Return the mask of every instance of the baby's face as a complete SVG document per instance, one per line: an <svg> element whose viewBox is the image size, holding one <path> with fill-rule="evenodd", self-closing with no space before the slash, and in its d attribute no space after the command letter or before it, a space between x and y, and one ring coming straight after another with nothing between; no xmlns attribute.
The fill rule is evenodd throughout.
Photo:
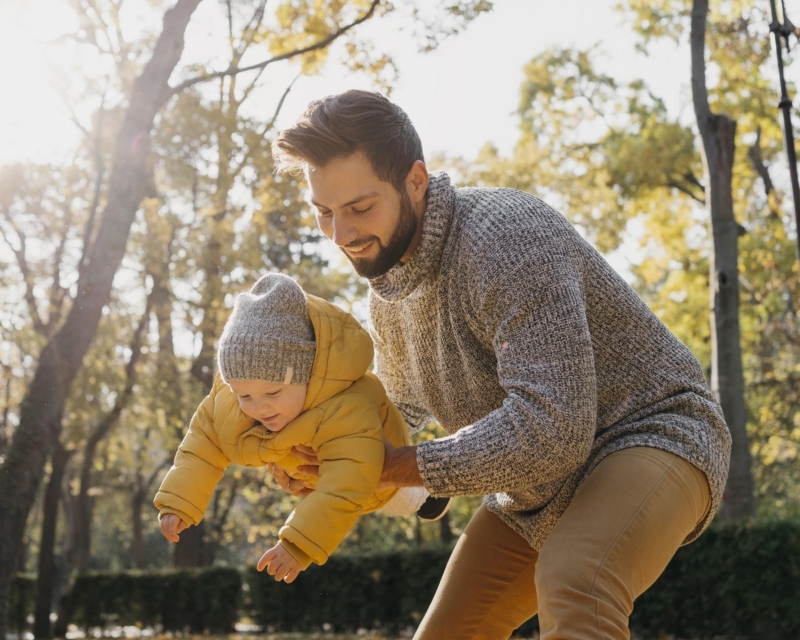
<svg viewBox="0 0 800 640"><path fill-rule="evenodd" d="M250 417L260 422L270 431L279 431L298 416L302 411L307 389L307 384L280 384L258 380L229 380L228 385L237 396L241 410Z"/></svg>

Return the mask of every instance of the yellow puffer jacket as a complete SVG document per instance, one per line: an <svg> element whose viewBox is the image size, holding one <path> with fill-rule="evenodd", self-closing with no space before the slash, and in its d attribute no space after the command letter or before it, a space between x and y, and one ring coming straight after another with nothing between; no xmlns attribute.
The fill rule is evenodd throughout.
<svg viewBox="0 0 800 640"><path fill-rule="evenodd" d="M203 517L215 487L231 462L247 466L264 466L273 461L294 477L307 479L316 490L300 502L278 534L285 548L306 568L313 562L323 564L362 514L379 509L396 493L397 489L375 490L384 461L384 437L397 447L409 444L409 436L401 414L388 398L380 381L367 369L373 359L373 347L369 335L352 316L326 301L307 294L308 308L317 343L315 359L302 413L279 432L271 432L240 411L237 397L219 376L193 417L188 431L154 500L161 514L174 513L188 524L198 524ZM320 460L320 478L305 476L296 470L304 462L289 452L297 444L311 446Z"/></svg>

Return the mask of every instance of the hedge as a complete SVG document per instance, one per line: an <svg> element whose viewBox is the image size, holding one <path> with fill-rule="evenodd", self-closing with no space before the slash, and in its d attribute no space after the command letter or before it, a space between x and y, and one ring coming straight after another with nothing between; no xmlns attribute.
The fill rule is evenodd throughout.
<svg viewBox="0 0 800 640"><path fill-rule="evenodd" d="M355 631L359 629L380 629L392 632L418 624L430 603L450 554L450 548L439 548L364 555L334 556L322 567L313 565L291 585L276 582L272 576L249 569L246 575L249 591L250 615L258 625L277 631L315 631L322 627L339 632Z"/></svg>
<svg viewBox="0 0 800 640"><path fill-rule="evenodd" d="M66 598L66 609L69 622L85 628L113 625L137 625L147 627L159 627L165 631L180 631L222 633L232 632L239 615L242 587L241 575L238 570L223 567L156 572L131 571L119 573L84 573L76 578Z"/></svg>
<svg viewBox="0 0 800 640"><path fill-rule="evenodd" d="M27 616L34 614L35 602L36 577L31 575L23 574L17 574L12 578L8 611L8 621L10 629L14 629L20 637L27 625Z"/></svg>
<svg viewBox="0 0 800 640"><path fill-rule="evenodd" d="M708 638L718 636L776 640L797 640L800 636L800 526L796 523L778 522L748 526L737 524L712 527L695 542L680 550L657 583L636 602L630 625L646 634L655 635L661 629L679 637Z"/></svg>
<svg viewBox="0 0 800 640"><path fill-rule="evenodd" d="M636 601L630 627L642 638L657 638L667 634L683 638L703 639L716 637L781 640L800 639L800 525L789 521L754 525L717 524L695 542L680 549L658 582ZM347 557L333 556L324 567L312 567L292 585L278 584L270 576L249 570L245 576L250 588L249 614L262 626L279 631L313 631L326 624L335 631L351 631L361 628L380 628L393 631L418 623L430 602L449 555L448 548ZM528 636L539 627L533 619L519 630Z"/></svg>
<svg viewBox="0 0 800 640"><path fill-rule="evenodd" d="M67 599L70 621L86 628L110 625L138 625L176 631L225 633L243 616L271 631L316 631L322 628L343 632L376 628L392 633L418 623L428 607L451 551L445 547L412 551L333 557L322 567L313 566L290 585L275 582L273 577L250 568L243 571L218 567L203 569L161 572L91 573L77 578ZM682 638L708 639L715 637L780 640L800 639L800 524L781 522L755 525L715 525L693 544L680 549L660 580L636 602L630 625L641 638L651 639L665 633ZM20 629L33 609L34 579L19 575L13 582L9 626ZM535 619L520 630L529 635L536 626Z"/></svg>

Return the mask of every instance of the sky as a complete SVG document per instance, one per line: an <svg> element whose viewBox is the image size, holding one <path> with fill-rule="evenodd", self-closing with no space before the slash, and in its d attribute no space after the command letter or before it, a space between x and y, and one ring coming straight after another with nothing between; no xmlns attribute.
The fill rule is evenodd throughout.
<svg viewBox="0 0 800 640"><path fill-rule="evenodd" d="M439 153L470 158L488 141L505 153L510 152L518 136L517 105L524 64L549 47L596 48L595 67L622 81L643 78L651 90L665 101L671 114L688 123L693 119L689 86L689 44L664 41L649 44L647 56L635 49L637 39L622 13L614 9L619 0L494 0L494 10L479 17L461 33L448 39L432 53L420 53L413 37L397 18L375 20L360 26L358 34L393 56L400 74L390 97L410 115L420 134L427 158ZM9 92L0 102L0 165L19 161L68 160L80 134L56 88L68 91L72 80L59 74L46 62L57 54L42 44L77 26L63 2L48 0L0 0L0 85ZM289 93L277 123L279 129L294 122L311 100L351 88L374 89L367 77L347 73L337 61L343 50L334 47L329 61L317 76L300 76ZM225 27L215 0L203 0L191 21L182 63L207 62L217 52L224 55ZM279 97L298 72L295 66L288 64L271 66L248 109L272 115ZM608 259L627 278L627 261L639 249L631 234L619 251ZM800 0L788 0L786 13L800 23ZM787 78L800 85L800 61L787 67ZM146 7L145 0L127 0L128 7ZM221 54L214 64L223 69L228 61ZM138 27L131 17L124 24L131 31ZM766 12L767 1L757 0ZM88 121L88 112L77 116ZM765 21L764 38L769 37Z"/></svg>
<svg viewBox="0 0 800 640"><path fill-rule="evenodd" d="M488 140L504 151L510 150L518 136L517 121L514 113L517 107L523 66L533 57L551 46L587 48L598 43L599 61L621 79L652 75L657 90L669 99L672 109L681 108L682 61L688 66L688 54L672 44L659 45L651 60L634 52L634 37L623 24L621 15L612 8L617 0L498 0L492 12L481 16L462 33L446 41L433 54L419 55L408 38L391 42L400 67L400 77L391 98L407 112L418 129L426 149L465 156L473 155ZM352 84L352 79L330 72L325 77L304 79L290 95L284 108L284 117L292 120L312 97L342 90ZM654 67L661 69L657 75L652 73Z"/></svg>
<svg viewBox="0 0 800 640"><path fill-rule="evenodd" d="M635 50L636 38L623 15L613 9L620 0L494 0L494 10L477 18L464 32L445 41L436 51L422 55L408 32L401 29L397 20L380 20L360 26L359 34L393 56L400 72L390 97L409 114L419 132L428 158L437 153L470 158L487 142L492 142L503 152L510 152L518 136L518 124L515 114L524 64L549 47L596 48L596 67L622 81L643 78L653 92L664 100L672 114L689 123L693 117L689 87L689 52L687 43L660 42L649 46L647 56ZM80 135L57 89L68 90L74 79L56 73L48 62L57 53L42 44L77 26L61 0L0 0L0 116L0 165L21 161L68 160ZM332 59L317 77L300 77L289 94L278 121L278 129L293 122L312 99L351 88L373 88L365 77L346 74L335 60L342 50L333 50ZM204 0L191 20L183 62L207 61L225 34L214 0ZM249 108L271 114L278 98L297 72L291 65L275 66L264 78L264 85ZM638 250L632 240L615 256L606 257L626 277L626 255ZM800 0L788 0L787 14L800 24ZM787 77L800 85L800 60L787 68ZM145 0L126 0L129 6L140 7L150 4ZM767 10L766 0L755 0ZM137 28L128 21L125 28Z"/></svg>
<svg viewBox="0 0 800 640"><path fill-rule="evenodd" d="M636 38L620 13L613 8L619 0L495 0L494 10L477 18L463 33L449 39L432 53L420 54L409 33L399 29L397 20L376 21L360 26L360 34L394 56L400 73L391 96L411 117L419 131L427 154L439 152L470 157L488 140L504 151L510 150L517 138L517 121L514 115L524 63L549 47L597 47L598 67L621 80L644 78L653 92L665 100L672 114L691 119L688 45L662 42L650 46L647 57L635 50ZM52 0L0 0L0 86L9 91L0 102L0 164L67 154L79 134L54 86L68 84L69 80L54 74L45 61L54 54L41 45L71 26L70 14ZM347 74L333 61L316 77L300 77L289 95L278 122L279 126L291 123L311 99L350 88L372 88L367 78ZM211 42L222 33L213 0L204 0L191 21L184 61L207 59ZM297 72L288 64L265 76L266 84L253 108L271 111L275 101ZM787 13L800 22L800 0L787 1ZM800 84L800 62L787 68L787 77ZM133 5L145 0L127 0Z"/></svg>
<svg viewBox="0 0 800 640"><path fill-rule="evenodd" d="M400 73L391 98L408 112L419 131L427 153L442 152L470 157L488 140L505 150L511 149L517 134L515 112L524 63L549 46L585 47L597 44L602 67L620 79L643 77L677 114L688 107L688 49L664 42L654 47L649 58L635 52L633 35L613 7L617 0L495 0L495 10L478 18L462 33L445 41L435 52L420 54L410 34L398 29L397 20L363 24L360 33L394 56ZM69 14L49 0L47 12L21 0L0 0L0 86L8 88L11 98L0 100L0 164L21 160L33 160L64 153L72 147L79 132L69 121L68 112L52 86L65 82L46 67L47 52L40 42L54 38L70 23ZM290 124L311 99L355 87L372 88L366 78L346 74L332 61L318 77L300 77L288 97L278 124ZM207 58L211 38L220 28L211 0L204 0L192 20L184 60ZM268 76L262 101L267 109L297 71L287 65Z"/></svg>

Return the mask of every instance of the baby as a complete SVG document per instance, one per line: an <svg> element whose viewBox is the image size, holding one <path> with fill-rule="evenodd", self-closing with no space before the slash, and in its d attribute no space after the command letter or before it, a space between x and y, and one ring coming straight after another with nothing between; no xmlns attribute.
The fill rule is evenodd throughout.
<svg viewBox="0 0 800 640"><path fill-rule="evenodd" d="M218 373L211 391L198 408L172 465L155 498L162 532L169 541L177 541L179 532L201 521L214 489L231 461L246 466L264 466L273 463L293 478L302 479L314 490L299 503L278 533L279 541L261 557L257 567L290 584L312 562L323 564L362 514L381 509L392 516L417 512L427 520L436 520L446 513L450 499L433 499L423 487L377 489L384 461L384 438L397 447L409 444L408 432L402 416L387 396L381 382L367 370L374 355L370 337L353 317L332 304L305 293L289 276L269 273L257 281L249 293L239 295L218 344ZM297 468L307 463L292 454L292 447L312 449L319 460L319 477L301 473Z"/></svg>

